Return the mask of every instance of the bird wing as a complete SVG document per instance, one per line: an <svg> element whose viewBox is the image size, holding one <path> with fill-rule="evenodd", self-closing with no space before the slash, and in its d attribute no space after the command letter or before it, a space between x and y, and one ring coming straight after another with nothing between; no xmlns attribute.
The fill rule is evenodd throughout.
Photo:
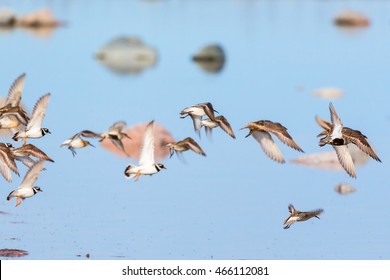
<svg viewBox="0 0 390 280"><path fill-rule="evenodd" d="M28 124L26 129L29 130L33 127L41 127L44 116L45 116L46 108L48 104L51 95L52 94L48 93L39 98L38 100L35 104L32 114L32 116Z"/></svg>
<svg viewBox="0 0 390 280"><path fill-rule="evenodd" d="M261 146L265 154L270 158L280 163L284 163L285 161L283 156L281 152L273 140L271 136L268 132L262 131L257 131L253 130L251 134Z"/></svg>
<svg viewBox="0 0 390 280"><path fill-rule="evenodd" d="M154 121L150 121L146 127L143 138L143 143L141 149L139 165L150 165L155 163L154 158L154 142L153 127Z"/></svg>
<svg viewBox="0 0 390 280"><path fill-rule="evenodd" d="M316 115L315 118L316 121L319 126L320 126L327 131L331 131L333 126L332 124L326 121L320 117Z"/></svg>
<svg viewBox="0 0 390 280"><path fill-rule="evenodd" d="M127 156L127 152L126 152L123 144L121 140L119 139L111 139L113 138L110 139L111 141L116 147L117 148L121 151L125 153Z"/></svg>
<svg viewBox="0 0 390 280"><path fill-rule="evenodd" d="M285 127L277 123L275 123L275 129L274 127L264 126L264 130L265 130L272 133L282 142L288 146L298 151L303 152L304 152L299 146L292 138Z"/></svg>
<svg viewBox="0 0 390 280"><path fill-rule="evenodd" d="M344 128L343 132L347 130L347 133L343 133L344 138L346 138L348 143L349 142L350 142L354 144L362 151L377 161L381 162L381 161L372 148L366 139L366 136L361 133L360 131L351 129L349 128Z"/></svg>
<svg viewBox="0 0 390 280"><path fill-rule="evenodd" d="M197 105L201 107L202 107L202 108L207 116L212 120L215 121L214 109L211 103L207 102L208 103L202 103Z"/></svg>
<svg viewBox="0 0 390 280"><path fill-rule="evenodd" d="M291 214L295 212L296 211L293 205L291 204L289 204L288 207L288 209Z"/></svg>
<svg viewBox="0 0 390 280"><path fill-rule="evenodd" d="M197 142L193 139L189 137L185 139L186 142L189 148L190 149L196 153L201 155L206 156L205 152L202 149Z"/></svg>
<svg viewBox="0 0 390 280"><path fill-rule="evenodd" d="M10 169L5 163L1 162L0 163L0 172L4 178L7 182L11 182L12 180L11 170Z"/></svg>
<svg viewBox="0 0 390 280"><path fill-rule="evenodd" d="M193 121L194 129L199 136L200 136L201 123L202 117L198 116L190 115L190 117L191 117Z"/></svg>
<svg viewBox="0 0 390 280"><path fill-rule="evenodd" d="M5 104L11 104L13 107L18 106L19 106L21 98L22 90L23 92L25 77L26 75L27 74L23 73L14 81L9 90L9 91Z"/></svg>
<svg viewBox="0 0 390 280"><path fill-rule="evenodd" d="M23 164L29 168L31 168L36 162L32 159L27 156L15 156L14 158L19 161Z"/></svg>
<svg viewBox="0 0 390 280"><path fill-rule="evenodd" d="M1 159L0 160L12 170L15 174L19 175L19 173L11 151L9 148L1 148L0 151L0 155Z"/></svg>
<svg viewBox="0 0 390 280"><path fill-rule="evenodd" d="M23 149L28 150L31 156L41 159L43 159L49 161L54 162L48 155L34 145L32 144L28 144L19 148L14 150Z"/></svg>
<svg viewBox="0 0 390 280"><path fill-rule="evenodd" d="M340 163L344 169L351 177L356 178L356 176L354 164L352 158L346 145L342 145L338 146L336 145L332 145L336 152L338 159Z"/></svg>
<svg viewBox="0 0 390 280"><path fill-rule="evenodd" d="M41 161L36 162L28 171L25 176L21 184L18 188L18 189L27 188L32 188L34 184L38 178L40 173L44 167L43 166L44 160L39 160Z"/></svg>
<svg viewBox="0 0 390 280"><path fill-rule="evenodd" d="M115 122L108 130L108 131L117 130L115 131L120 131L125 128L127 124L126 123L125 121L117 121L119 122Z"/></svg>
<svg viewBox="0 0 390 280"><path fill-rule="evenodd" d="M76 135L71 138L75 138L77 135L78 134L79 137L80 135L87 138L100 138L100 139L102 138L101 134L93 132L93 131L88 130L84 130L80 132L76 134Z"/></svg>
<svg viewBox="0 0 390 280"><path fill-rule="evenodd" d="M331 119L332 124L335 125L340 125L342 126L341 120L336 111L332 103L330 103L329 106L330 113Z"/></svg>
<svg viewBox="0 0 390 280"><path fill-rule="evenodd" d="M227 119L223 116L220 116L215 119L217 120L219 125L224 132L225 132L230 136L235 139L236 138L232 128L230 124Z"/></svg>

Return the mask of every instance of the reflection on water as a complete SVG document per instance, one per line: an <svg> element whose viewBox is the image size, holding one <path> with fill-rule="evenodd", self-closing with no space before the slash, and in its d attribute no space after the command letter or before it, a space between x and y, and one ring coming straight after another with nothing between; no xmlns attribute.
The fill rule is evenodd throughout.
<svg viewBox="0 0 390 280"><path fill-rule="evenodd" d="M193 56L193 61L195 61L201 68L207 72L216 73L216 72L220 72L223 68L225 61L225 55L224 51L222 47L218 45L208 45L203 48L197 53Z"/></svg>
<svg viewBox="0 0 390 280"><path fill-rule="evenodd" d="M388 199L390 195L389 174L389 117L388 70L389 52L388 19L389 1L348 1L348 6L366 13L374 23L350 36L333 24L334 15L345 8L345 1L206 1L185 0L170 0L151 4L144 1L119 1L114 5L108 1L49 1L50 10L70 24L65 28L57 28L53 37L38 41L19 29L0 38L0 50L2 65L0 83L4 93L18 73L26 72L31 79L22 100L31 109L42 87L53 93L44 121L53 133L36 141L38 146L55 160L40 178L44 191L18 207L4 199L24 179L15 177L12 185L1 178L0 210L11 215L0 215L2 248L20 248L30 253L24 259L73 259L90 257L94 259L270 259L377 259L390 257L390 227L382 221L389 221ZM215 105L217 110L228 119L234 130L251 120L265 119L280 120L310 158L308 165L326 165L341 172L305 168L292 164L276 164L266 157L255 139L245 139L245 131L235 130L235 141L219 129L213 133L213 141L197 136L191 121L180 120L179 110L190 104L197 104L206 100ZM375 146L383 164L364 159L357 179L352 179L342 170L332 147L327 156L318 145L318 128L313 118L316 114L328 116L328 101L305 94L295 94L297 84L309 89L335 84L347 94L333 103L347 125L361 129ZM107 150L100 147L84 149L75 157L59 144L76 132L87 128L101 132L114 121L125 119L129 125L126 129L132 139L124 139L124 145L131 158L125 156L107 139L101 145L111 145ZM156 157L163 157L167 170L155 176L147 176L136 182L125 179L125 166L138 160L145 122L156 120ZM190 58L200 46L208 46L211 41L224 50L223 66L216 66L205 74ZM130 75L114 75L90 57L110 39L119 34L134 34L145 41L130 37L113 43L113 64L127 62L112 72ZM184 154L188 161L185 165L175 156L168 160L169 148L164 145L174 139L173 135L181 140L191 136L206 153L207 158L191 152ZM292 202L301 210L326 209L320 220L311 219L284 231L282 225L288 214L286 206ZM350 196L338 195L333 190L334 186L344 181L362 188ZM35 1L11 1L17 11L37 10ZM298 156L297 152L281 145L283 154L287 160ZM138 66L137 49L148 49L145 61ZM373 209L383 214L376 218L366 209ZM1 141L14 143L10 137L4 136ZM20 164L20 175L28 169ZM164 124L159 133L157 123ZM98 145L98 139L87 139Z"/></svg>
<svg viewBox="0 0 390 280"><path fill-rule="evenodd" d="M63 25L63 22L57 20L52 12L48 9L43 9L31 12L27 14L19 16L10 10L4 9L0 11L0 31L4 33L6 32L10 32L17 28L20 28L38 37L46 38L51 36L55 28Z"/></svg>
<svg viewBox="0 0 390 280"><path fill-rule="evenodd" d="M341 98L344 94L342 90L338 88L328 87L330 88L323 88L317 89L313 91L313 95L327 100L333 100Z"/></svg>
<svg viewBox="0 0 390 280"><path fill-rule="evenodd" d="M342 195L346 195L356 191L356 188L351 185L347 183L339 183L339 184L335 186L334 191Z"/></svg>
<svg viewBox="0 0 390 280"><path fill-rule="evenodd" d="M309 154L290 160L290 162L310 167L329 170L336 171L344 171L344 170L338 159L336 152L333 150L329 150L331 151L326 151L322 152ZM370 158L368 155L363 152L353 144L348 144L347 146L352 158L353 162L356 166L362 166L366 164Z"/></svg>
<svg viewBox="0 0 390 280"><path fill-rule="evenodd" d="M113 40L99 50L96 54L96 58L111 70L117 73L124 74L138 74L144 70L144 69L154 67L157 61L157 52L155 49L144 44L140 39L132 37L121 37Z"/></svg>

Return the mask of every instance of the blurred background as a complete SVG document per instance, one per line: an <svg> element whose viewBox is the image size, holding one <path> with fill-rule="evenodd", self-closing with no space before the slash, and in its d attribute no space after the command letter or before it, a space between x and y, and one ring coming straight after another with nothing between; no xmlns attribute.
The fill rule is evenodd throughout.
<svg viewBox="0 0 390 280"><path fill-rule="evenodd" d="M88 1L57 0L47 1L1 1L0 23L0 94L5 97L13 81L22 73L27 73L22 100L29 113L40 96L47 92L53 93L43 123L52 133L40 139L29 140L54 159L55 163L47 162L37 182L43 191L15 208L15 201L6 201L7 195L20 184L27 169L18 163L20 177L13 174L13 183L0 179L0 248L19 249L29 252L23 259L221 259L390 259L390 213L388 205L390 194L389 166L390 82L388 76L390 65L390 1L324 1L233 0L217 1L178 0ZM128 164L138 164L135 157L121 157L91 140L95 146L77 150L75 158L61 143L84 128L101 133L118 120L126 121L130 128L154 120L174 139L194 138L208 155L203 157L191 152L184 153L185 162L166 154L157 160L168 168L153 176L142 176L137 183L124 177L124 170ZM370 159L356 166L357 179L351 179L341 168L319 168L317 153L332 151L332 146L319 147L316 135L322 131L314 119L315 115L330 120L328 107L331 100L346 126L363 131L383 163ZM267 158L256 141L238 129L255 120L270 120L282 123L306 154L301 154L275 140L287 160L287 164L279 164ZM219 113L228 119L237 137L233 140L219 128L214 129L211 139L207 138L203 129L201 139L195 134L190 118L180 119L178 114L183 108L202 102L211 102ZM290 202L300 211L325 209L320 218L292 225L288 230L283 230L283 222L289 215L287 207ZM315 153L313 167L289 161ZM341 183L352 186L356 191L343 196L334 190ZM14 142L5 133L1 138L1 142Z"/></svg>

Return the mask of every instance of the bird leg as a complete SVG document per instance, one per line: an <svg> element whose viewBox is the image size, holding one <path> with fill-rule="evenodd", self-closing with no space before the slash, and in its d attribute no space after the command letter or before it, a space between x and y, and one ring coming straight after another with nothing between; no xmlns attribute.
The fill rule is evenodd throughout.
<svg viewBox="0 0 390 280"><path fill-rule="evenodd" d="M16 204L15 207L19 206L22 202L22 199L21 201L20 196L17 196L16 200Z"/></svg>
<svg viewBox="0 0 390 280"><path fill-rule="evenodd" d="M135 181L136 183L139 179L139 178L141 175L140 171L137 171L135 177Z"/></svg>
<svg viewBox="0 0 390 280"><path fill-rule="evenodd" d="M24 146L26 145L26 137L24 137L23 147Z"/></svg>

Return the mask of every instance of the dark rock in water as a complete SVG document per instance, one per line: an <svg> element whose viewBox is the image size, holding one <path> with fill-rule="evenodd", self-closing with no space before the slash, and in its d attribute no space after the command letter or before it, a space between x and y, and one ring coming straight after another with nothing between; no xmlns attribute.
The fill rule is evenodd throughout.
<svg viewBox="0 0 390 280"><path fill-rule="evenodd" d="M357 12L351 11L344 11L335 17L334 22L336 25L346 27L364 27L369 26L370 22L369 18L362 14Z"/></svg>
<svg viewBox="0 0 390 280"><path fill-rule="evenodd" d="M199 52L192 57L193 61L194 61L200 65L202 69L208 72L218 72L222 70L225 62L225 56L224 51L222 47L218 45L208 45L200 50Z"/></svg>
<svg viewBox="0 0 390 280"><path fill-rule="evenodd" d="M0 257L22 257L28 255L28 252L23 250L15 249L0 249Z"/></svg>
<svg viewBox="0 0 390 280"><path fill-rule="evenodd" d="M120 37L111 41L96 53L96 58L103 64L116 73L127 74L138 74L144 69L153 67L156 63L157 59L157 53L155 49L145 45L142 41L137 38L131 37Z"/></svg>
<svg viewBox="0 0 390 280"><path fill-rule="evenodd" d="M12 11L8 10L0 10L0 27L12 27L16 24L16 20L17 20L16 16Z"/></svg>

